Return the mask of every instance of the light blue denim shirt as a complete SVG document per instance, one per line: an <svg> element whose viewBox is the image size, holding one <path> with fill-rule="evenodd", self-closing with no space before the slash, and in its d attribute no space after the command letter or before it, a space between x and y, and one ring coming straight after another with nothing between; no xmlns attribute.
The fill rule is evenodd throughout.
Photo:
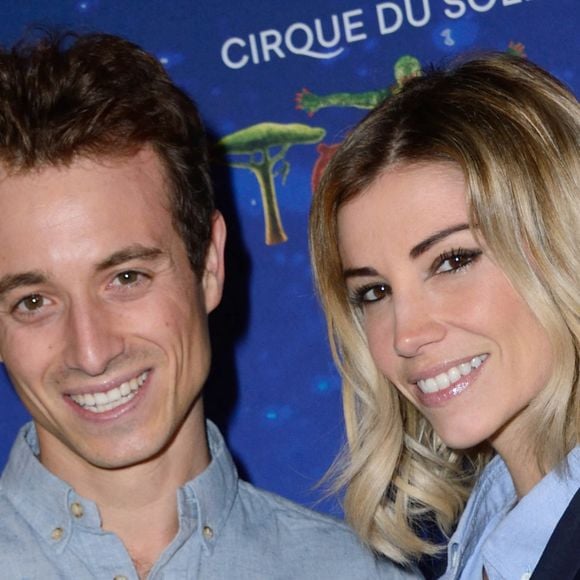
<svg viewBox="0 0 580 580"><path fill-rule="evenodd" d="M530 578L554 529L580 485L580 447L575 447L567 457L568 471L555 470L546 475L535 487L518 502L513 484L505 464L498 455L491 461L482 474L468 502L459 524L448 545L448 568L442 579L448 580L455 579L467 580L482 579L482 571L484 566L490 580L526 580Z"/></svg>
<svg viewBox="0 0 580 580"><path fill-rule="evenodd" d="M364 549L345 524L316 513L239 480L233 461L217 428L208 422L208 433L212 458L210 466L199 476L178 490L179 532L161 556L148 576L148 580L306 580L405 579L419 577L416 573L407 572L386 561L378 561ZM0 578L14 580L102 580L139 580L127 550L117 536L102 529L98 508L44 468L37 459L38 445L34 427L28 423L19 434L0 482Z"/></svg>

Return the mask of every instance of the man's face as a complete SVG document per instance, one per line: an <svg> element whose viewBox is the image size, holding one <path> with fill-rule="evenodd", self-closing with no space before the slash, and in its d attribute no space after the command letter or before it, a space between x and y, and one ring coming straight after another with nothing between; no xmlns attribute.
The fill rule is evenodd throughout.
<svg viewBox="0 0 580 580"><path fill-rule="evenodd" d="M183 241L173 227L168 201L166 176L156 155L147 147L132 157L97 160L79 159L68 167L49 167L19 175L2 175L0 179L0 353L17 391L36 422L40 440L42 461L57 472L60 462L82 462L109 469L141 463L170 447L181 437L197 432L203 417L199 394L208 372L210 355L206 315L220 302L223 273L222 253L225 230L221 216L215 216L205 272L200 281L192 271Z"/></svg>

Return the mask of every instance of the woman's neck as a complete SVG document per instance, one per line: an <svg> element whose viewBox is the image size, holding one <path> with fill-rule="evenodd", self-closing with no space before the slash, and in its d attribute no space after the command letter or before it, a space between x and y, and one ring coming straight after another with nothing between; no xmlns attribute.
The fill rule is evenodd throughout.
<svg viewBox="0 0 580 580"><path fill-rule="evenodd" d="M516 434L510 433L510 429L504 429L493 437L490 443L494 449L504 461L510 474L517 494L518 500L525 496L543 477L537 458L536 454L530 445L524 442L527 439L521 431Z"/></svg>

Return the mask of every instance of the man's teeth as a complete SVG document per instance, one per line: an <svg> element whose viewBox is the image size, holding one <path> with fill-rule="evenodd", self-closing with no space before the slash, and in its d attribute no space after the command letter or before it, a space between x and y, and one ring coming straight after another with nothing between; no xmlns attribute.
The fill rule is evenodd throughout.
<svg viewBox="0 0 580 580"><path fill-rule="evenodd" d="M457 382L463 377L469 375L473 370L478 368L489 355L485 354L472 358L470 362L463 363L455 367L450 368L447 372L442 373L434 377L423 380L418 380L417 385L423 393L433 393L447 388Z"/></svg>
<svg viewBox="0 0 580 580"><path fill-rule="evenodd" d="M80 406L89 411L96 413L100 413L111 410L130 401L136 394L141 385L145 382L148 374L147 370L137 377L123 383L119 386L105 392L89 393L70 396Z"/></svg>

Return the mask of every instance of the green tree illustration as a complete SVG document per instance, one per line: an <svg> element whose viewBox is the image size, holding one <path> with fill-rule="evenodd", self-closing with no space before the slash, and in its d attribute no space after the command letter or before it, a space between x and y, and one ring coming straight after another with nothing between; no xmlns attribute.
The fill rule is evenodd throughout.
<svg viewBox="0 0 580 580"><path fill-rule="evenodd" d="M224 149L228 156L228 163L231 167L251 170L257 178L261 193L265 225L265 244L270 245L286 242L287 236L283 227L278 204L275 186L275 179L279 174L284 184L290 169L290 165L284 158L290 147L297 144L316 144L324 138L326 131L322 128L312 127L302 124L283 124L268 122L264 122L240 130L224 137L219 141L218 146ZM238 155L245 155L249 158L243 161L230 158Z"/></svg>

